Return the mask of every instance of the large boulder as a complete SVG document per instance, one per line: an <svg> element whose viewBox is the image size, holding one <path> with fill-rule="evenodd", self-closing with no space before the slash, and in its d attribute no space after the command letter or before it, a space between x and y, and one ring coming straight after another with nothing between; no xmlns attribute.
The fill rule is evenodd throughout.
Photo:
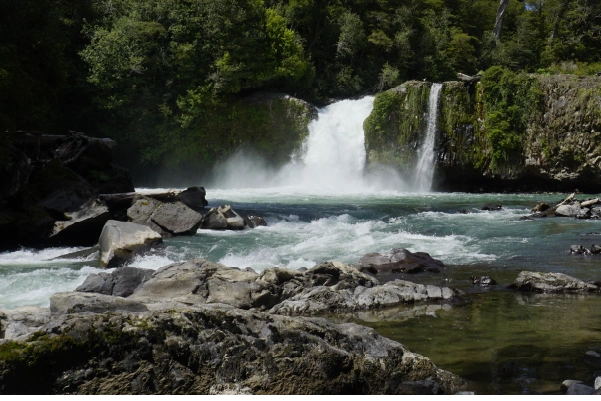
<svg viewBox="0 0 601 401"><path fill-rule="evenodd" d="M91 238L101 230L105 223L109 220L111 215L108 208L104 202L97 198L90 198L76 210L72 212L65 212L64 216L66 220L55 222L53 230L49 237L53 241L64 243L81 243L81 238L84 236Z"/></svg>
<svg viewBox="0 0 601 401"><path fill-rule="evenodd" d="M206 206L208 206L208 203L206 199L206 191L204 187L190 187L185 190L181 192L177 195L177 199L183 203L190 208L196 211L201 211Z"/></svg>
<svg viewBox="0 0 601 401"><path fill-rule="evenodd" d="M581 213L581 208L579 203L573 203L575 204L568 205L564 205L558 206L555 210L555 215L561 217L575 217Z"/></svg>
<svg viewBox="0 0 601 401"><path fill-rule="evenodd" d="M162 236L146 226L139 224L109 220L104 226L99 239L100 255L100 264L103 266L113 266L118 265L130 260L136 255L149 250L152 247L162 242Z"/></svg>
<svg viewBox="0 0 601 401"><path fill-rule="evenodd" d="M102 272L98 274L90 274L86 279L75 291L80 292L86 292L123 297L127 297L133 293L135 289L148 280L154 272L154 270L125 266L116 269L110 273Z"/></svg>
<svg viewBox="0 0 601 401"><path fill-rule="evenodd" d="M428 392L452 394L466 387L468 383L459 377L436 367L431 360L408 350L401 344L381 336L372 329L354 324L334 324L322 318L290 317L216 306L201 306L195 310L185 309L138 313L113 312L109 313L73 313L57 315L36 336L19 343L13 343L0 354L0 394L58 394L205 394L230 393L263 394L409 394ZM31 382L33 376L39 378L33 387Z"/></svg>
<svg viewBox="0 0 601 401"><path fill-rule="evenodd" d="M560 293L583 292L597 292L601 289L597 286L561 273L548 273L522 271L510 287L522 291L529 291L547 293Z"/></svg>
<svg viewBox="0 0 601 401"><path fill-rule="evenodd" d="M200 227L202 229L225 230L239 230L244 229L245 223L244 219L233 210L230 205L222 205L217 208L211 208L203 217Z"/></svg>
<svg viewBox="0 0 601 401"><path fill-rule="evenodd" d="M190 235L196 233L201 223L203 216L183 203L178 201L172 202L162 202L147 196L135 195L132 206L127 210L127 216L132 222L145 225L167 238L176 235Z"/></svg>
<svg viewBox="0 0 601 401"><path fill-rule="evenodd" d="M388 252L382 253L369 253L360 258L357 264L357 268L363 272L374 275L381 281L388 281L403 277L403 274L411 274L425 272L438 273L447 267L440 261L431 257L428 253L422 252L417 252L413 253L406 249L395 248Z"/></svg>

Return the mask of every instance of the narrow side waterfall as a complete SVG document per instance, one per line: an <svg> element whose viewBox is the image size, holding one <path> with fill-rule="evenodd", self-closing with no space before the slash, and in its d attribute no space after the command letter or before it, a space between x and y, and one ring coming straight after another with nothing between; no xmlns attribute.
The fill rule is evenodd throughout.
<svg viewBox="0 0 601 401"><path fill-rule="evenodd" d="M434 166L435 156L434 151L435 139L438 128L438 112L441 89L444 86L438 82L432 85L429 97L429 106L428 110L426 135L418 154L419 157L415 172L414 187L418 192L425 192L431 189L434 170Z"/></svg>

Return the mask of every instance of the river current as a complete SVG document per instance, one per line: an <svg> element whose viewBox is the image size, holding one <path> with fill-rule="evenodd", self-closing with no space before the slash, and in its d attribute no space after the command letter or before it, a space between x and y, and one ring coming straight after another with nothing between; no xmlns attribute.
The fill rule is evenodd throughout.
<svg viewBox="0 0 601 401"><path fill-rule="evenodd" d="M586 365L583 354L590 350L601 352L601 297L597 295L575 296L550 296L517 294L507 289L521 271L561 272L584 280L600 280L601 256L572 256L568 253L571 244L601 244L601 221L558 218L522 220L538 202L556 203L566 194L511 194L424 193L407 186L392 173L369 177L363 174L362 131L361 124L372 108L373 98L365 98L320 111L320 118L312 127L304 160L294 162L277 172L252 170L256 164L239 155L221 168L232 173L220 178L223 185L206 185L209 206L229 204L241 215L256 214L266 218L269 226L239 231L199 230L196 235L166 239L163 247L133 260L129 265L153 269L194 258L202 258L240 268L250 267L257 271L274 266L296 269L334 260L353 264L366 253L387 251L396 248L427 252L448 266L439 274L422 274L415 277L419 282L455 287L465 292L464 302L458 305L416 305L381 311L330 317L336 320L357 322L373 327L382 334L404 344L412 351L428 356L439 366L472 380L478 393L558 393L561 381L575 378L591 383L596 368ZM61 259L60 256L84 248L52 248L43 250L24 249L0 254L0 308L8 309L28 305L48 306L50 296L57 292L74 290L91 273L106 271L98 268L95 255L79 260ZM499 284L490 289L474 288L468 277L483 275L493 277ZM499 211L483 211L480 207L490 203L503 205ZM160 189L139 189L141 193Z"/></svg>

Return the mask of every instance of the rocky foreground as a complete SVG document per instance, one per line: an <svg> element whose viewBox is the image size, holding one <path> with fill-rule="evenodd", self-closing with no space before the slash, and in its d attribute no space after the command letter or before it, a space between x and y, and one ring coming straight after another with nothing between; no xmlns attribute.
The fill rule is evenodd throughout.
<svg viewBox="0 0 601 401"><path fill-rule="evenodd" d="M450 299L454 295L450 289L415 284L398 280L380 285L377 280L353 267L337 263L320 264L305 272L273 268L259 274L198 259L164 267L150 275L144 269L120 268L109 274L93 275L75 292L54 294L50 309L28 307L0 313L0 332L4 338L0 347L0 393L81 394L345 394L452 394L467 386L467 381L436 367L428 358L412 353L400 344L380 336L374 330L354 324L334 324L322 318L301 316L320 312L368 309L409 302Z"/></svg>

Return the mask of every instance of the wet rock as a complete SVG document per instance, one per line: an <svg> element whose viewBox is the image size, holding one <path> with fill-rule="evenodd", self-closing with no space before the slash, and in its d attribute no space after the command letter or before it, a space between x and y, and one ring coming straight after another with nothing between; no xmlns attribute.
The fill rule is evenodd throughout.
<svg viewBox="0 0 601 401"><path fill-rule="evenodd" d="M50 320L50 310L46 308L31 306L28 306L10 310L0 309L0 339L10 340L14 340L27 335L37 330L44 325Z"/></svg>
<svg viewBox="0 0 601 401"><path fill-rule="evenodd" d="M495 280L488 276L482 276L480 277L472 276L471 275L470 280L473 285L476 285L484 287L496 285L497 283Z"/></svg>
<svg viewBox="0 0 601 401"><path fill-rule="evenodd" d="M135 195L132 206L127 211L127 216L134 223L146 225L166 238L179 235L191 235L195 234L199 227L203 216L183 203L178 201L174 202L163 202L149 197Z"/></svg>
<svg viewBox="0 0 601 401"><path fill-rule="evenodd" d="M579 212L575 217L577 219L583 220L586 219L591 219L592 217L592 215L590 209L586 208L581 208L581 209Z"/></svg>
<svg viewBox="0 0 601 401"><path fill-rule="evenodd" d="M575 383L571 385L570 385L567 390L566 395L595 395L596 393L594 388L584 384L580 383Z"/></svg>
<svg viewBox="0 0 601 401"><path fill-rule="evenodd" d="M259 226L267 226L267 221L262 217L254 215L247 215L245 219L244 220L246 225L250 228L255 228Z"/></svg>
<svg viewBox="0 0 601 401"><path fill-rule="evenodd" d="M601 254L601 246L593 244L591 247L590 252L590 253L594 255Z"/></svg>
<svg viewBox="0 0 601 401"><path fill-rule="evenodd" d="M594 292L599 291L599 287L594 285L561 273L546 273L521 271L515 281L510 287L522 291L528 291L548 293L590 292Z"/></svg>
<svg viewBox="0 0 601 401"><path fill-rule="evenodd" d="M185 204L188 207L198 212L202 210L206 206L208 206L208 202L206 200L206 191L204 187L198 187L190 187L185 190L181 192L177 195L178 200Z"/></svg>
<svg viewBox="0 0 601 401"><path fill-rule="evenodd" d="M571 245L570 248L570 254L583 255L590 255L591 253L592 252L581 245Z"/></svg>
<svg viewBox="0 0 601 401"><path fill-rule="evenodd" d="M564 205L558 206L555 210L555 215L561 217L574 217L581 213L581 209L580 204L574 204L570 205Z"/></svg>
<svg viewBox="0 0 601 401"><path fill-rule="evenodd" d="M104 225L109 219L111 215L108 208L104 202L97 198L91 198L75 211L63 213L66 221L59 221L55 222L54 227L49 237L53 241L72 243L75 242L83 236L87 236L100 231Z"/></svg>
<svg viewBox="0 0 601 401"><path fill-rule="evenodd" d="M162 236L146 226L138 224L109 220L105 225L98 241L100 249L100 264L103 266L112 266L120 264L132 259L135 256L148 250L152 247L162 242Z"/></svg>
<svg viewBox="0 0 601 401"><path fill-rule="evenodd" d="M393 279L395 273L399 273L412 274L422 272L438 273L447 267L440 261L432 258L428 253L420 252L413 253L405 249L399 249L397 248L385 253L369 253L360 258L356 266L360 271L378 276L381 281L386 281L388 278L380 276L391 276Z"/></svg>
<svg viewBox="0 0 601 401"><path fill-rule="evenodd" d="M111 274L102 272L98 274L90 274L82 284L76 288L75 292L88 292L123 297L127 297L133 293L135 289L150 278L155 270L125 266L114 270Z"/></svg>
<svg viewBox="0 0 601 401"><path fill-rule="evenodd" d="M502 209L502 205L498 204L485 204L481 209L481 210L488 211L497 211Z"/></svg>
<svg viewBox="0 0 601 401"><path fill-rule="evenodd" d="M141 312L148 311L147 307L139 302L125 298L94 293L72 292L55 293L50 299L50 311L52 315L58 315L68 313L91 312L98 313L119 311L132 312Z"/></svg>
<svg viewBox="0 0 601 401"><path fill-rule="evenodd" d="M217 229L240 230L244 228L245 224L244 219L233 210L230 205L222 205L218 208L211 208L208 213L204 215L200 227L202 229Z"/></svg>
<svg viewBox="0 0 601 401"><path fill-rule="evenodd" d="M584 382L577 380L565 380L561 383L560 390L561 391L565 393L571 385L576 384L581 384Z"/></svg>
<svg viewBox="0 0 601 401"><path fill-rule="evenodd" d="M601 355L594 351L587 351L584 356L584 360L587 364L596 368L601 368Z"/></svg>
<svg viewBox="0 0 601 401"><path fill-rule="evenodd" d="M543 212L548 210L552 207L549 204L542 202L540 203L539 203L533 208L531 210L532 213Z"/></svg>
<svg viewBox="0 0 601 401"><path fill-rule="evenodd" d="M172 235L194 235L200 226L202 218L201 214L193 210L181 202L174 202L172 203L164 203L157 208L152 214L151 219L153 222Z"/></svg>
<svg viewBox="0 0 601 401"><path fill-rule="evenodd" d="M171 310L140 313L75 313L56 315L41 331L52 335L28 339L16 347L33 347L50 350L46 353L22 353L19 358L4 359L0 375L3 394L31 394L31 379L37 372L44 371L44 379L36 383L36 391L43 394L69 393L86 394L204 394L233 391L254 394L341 394L349 392L361 394L400 394L420 392L454 394L468 386L466 381L435 366L429 359L411 352L402 345L378 334L372 329L354 324L334 324L320 318L293 317L217 307L202 306L197 309ZM50 362L53 369L46 369Z"/></svg>
<svg viewBox="0 0 601 401"><path fill-rule="evenodd" d="M594 383L594 387L597 392L601 389L601 376L597 376L595 379Z"/></svg>
<svg viewBox="0 0 601 401"><path fill-rule="evenodd" d="M58 256L49 260L71 259L84 259L89 257L99 252L99 247L100 246L97 245L93 246L93 247L79 251L74 252Z"/></svg>

